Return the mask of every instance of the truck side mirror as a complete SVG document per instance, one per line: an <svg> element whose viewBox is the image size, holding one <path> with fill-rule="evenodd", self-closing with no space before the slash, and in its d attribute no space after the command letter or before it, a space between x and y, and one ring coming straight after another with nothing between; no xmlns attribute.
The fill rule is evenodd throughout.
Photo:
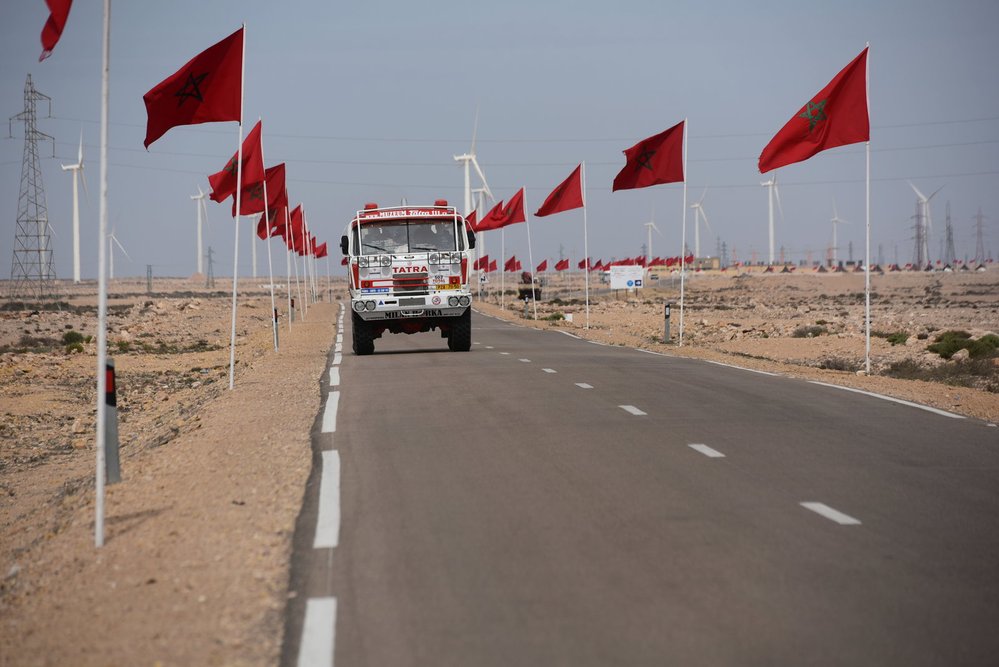
<svg viewBox="0 0 999 667"><path fill-rule="evenodd" d="M468 242L468 249L474 249L476 244L475 237L475 232L469 229L466 229L467 236Z"/></svg>
<svg viewBox="0 0 999 667"><path fill-rule="evenodd" d="M347 255L349 247L349 240L347 235L342 235L340 242L340 247L343 255Z"/></svg>

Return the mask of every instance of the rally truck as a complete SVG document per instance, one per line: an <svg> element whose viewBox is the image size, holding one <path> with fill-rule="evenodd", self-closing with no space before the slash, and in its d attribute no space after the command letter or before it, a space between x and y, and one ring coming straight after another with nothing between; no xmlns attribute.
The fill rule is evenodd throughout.
<svg viewBox="0 0 999 667"><path fill-rule="evenodd" d="M411 334L439 330L451 351L468 351L471 346L471 291L469 287L470 258L475 245L475 236L455 207L447 205L446 200L437 200L433 206L380 207L373 203L366 204L349 223L341 240L341 249L346 258L353 331L353 352L358 355L368 355L374 352L374 341L386 332Z"/></svg>

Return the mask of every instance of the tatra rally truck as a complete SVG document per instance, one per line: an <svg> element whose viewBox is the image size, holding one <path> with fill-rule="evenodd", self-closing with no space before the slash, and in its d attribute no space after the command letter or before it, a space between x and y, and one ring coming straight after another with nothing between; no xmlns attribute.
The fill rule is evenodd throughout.
<svg viewBox="0 0 999 667"><path fill-rule="evenodd" d="M451 351L468 351L471 346L471 292L469 286L469 271L476 237L455 207L447 205L446 200L437 200L433 206L403 206L382 208L371 202L355 214L341 239L341 249L347 260L354 352L357 356L373 354L375 340L385 332L409 334L439 330Z"/></svg>

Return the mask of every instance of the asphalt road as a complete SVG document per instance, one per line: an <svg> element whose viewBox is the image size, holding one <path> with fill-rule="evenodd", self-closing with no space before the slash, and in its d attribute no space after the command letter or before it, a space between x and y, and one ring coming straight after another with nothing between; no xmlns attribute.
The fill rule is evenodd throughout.
<svg viewBox="0 0 999 667"><path fill-rule="evenodd" d="M350 354L349 316L342 357L330 354L334 372L324 379L324 396L338 394L315 421L316 465L296 534L290 609L283 658L286 665L999 665L999 427L801 380L591 343L558 333L519 327L475 313L471 353L451 353L436 334L386 335L368 358Z"/></svg>

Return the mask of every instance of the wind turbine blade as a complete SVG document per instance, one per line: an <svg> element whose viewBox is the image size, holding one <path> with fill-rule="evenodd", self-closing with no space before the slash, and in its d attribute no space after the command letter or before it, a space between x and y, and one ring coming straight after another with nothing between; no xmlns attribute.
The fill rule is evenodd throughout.
<svg viewBox="0 0 999 667"><path fill-rule="evenodd" d="M119 248L125 256L130 262L132 261L130 257L125 249L115 236L112 234L110 238Z"/></svg>
<svg viewBox="0 0 999 667"><path fill-rule="evenodd" d="M54 227L50 223L46 221L46 225L48 229L52 234L55 238L59 238L58 234L55 231Z"/></svg>
<svg viewBox="0 0 999 667"><path fill-rule="evenodd" d="M86 180L85 173L82 162L80 164L79 173L82 183L86 201L89 205L89 193Z"/></svg>
<svg viewBox="0 0 999 667"><path fill-rule="evenodd" d="M702 204L706 195L707 187L705 187L702 193L702 194L701 198L696 202L698 206Z"/></svg>
<svg viewBox="0 0 999 667"><path fill-rule="evenodd" d="M81 129L79 146L78 153L78 165L82 165L83 161L83 134Z"/></svg>
<svg viewBox="0 0 999 667"><path fill-rule="evenodd" d="M489 187L483 172L477 162L475 155L473 154L471 158L471 162L482 183L483 189L490 200L495 201L495 199Z"/></svg>
<svg viewBox="0 0 999 667"><path fill-rule="evenodd" d="M940 186L937 190L932 193L927 199L927 201L931 200L944 186Z"/></svg>
<svg viewBox="0 0 999 667"><path fill-rule="evenodd" d="M834 196L832 199L833 211L834 211L833 220L835 221L839 219L836 203Z"/></svg>
<svg viewBox="0 0 999 667"><path fill-rule="evenodd" d="M918 188L910 181L908 181L909 185L916 194L919 199L924 202L928 200Z"/></svg>
<svg viewBox="0 0 999 667"><path fill-rule="evenodd" d="M714 235L714 232L710 225L708 221L708 216L707 218L706 212L703 207L699 207L699 211L701 215L708 230Z"/></svg>
<svg viewBox="0 0 999 667"><path fill-rule="evenodd" d="M776 182L776 175L773 182L773 187L775 198L777 203L780 216L782 223L784 222L784 216L780 194Z"/></svg>

